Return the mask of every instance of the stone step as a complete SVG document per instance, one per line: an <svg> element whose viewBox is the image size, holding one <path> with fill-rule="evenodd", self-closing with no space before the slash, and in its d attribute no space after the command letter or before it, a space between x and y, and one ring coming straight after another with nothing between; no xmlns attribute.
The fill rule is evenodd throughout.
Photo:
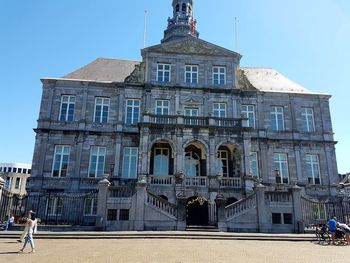
<svg viewBox="0 0 350 263"><path fill-rule="evenodd" d="M186 227L186 231L201 232L220 232L220 230L215 226L199 226L191 225Z"/></svg>

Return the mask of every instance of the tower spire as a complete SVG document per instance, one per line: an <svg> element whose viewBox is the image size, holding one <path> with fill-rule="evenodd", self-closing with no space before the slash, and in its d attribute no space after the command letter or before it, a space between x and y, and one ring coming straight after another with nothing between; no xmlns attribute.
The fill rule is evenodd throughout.
<svg viewBox="0 0 350 263"><path fill-rule="evenodd" d="M163 42L191 35L195 37L200 36L196 29L196 20L194 19L193 4L193 0L172 0L173 12L173 17L168 19L168 24L167 28L164 32L164 37L161 42Z"/></svg>

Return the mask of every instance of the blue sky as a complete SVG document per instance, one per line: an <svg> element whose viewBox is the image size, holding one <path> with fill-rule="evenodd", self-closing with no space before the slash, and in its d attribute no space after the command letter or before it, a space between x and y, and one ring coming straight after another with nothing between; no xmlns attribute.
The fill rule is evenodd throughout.
<svg viewBox="0 0 350 263"><path fill-rule="evenodd" d="M1 92L0 117L1 124L0 139L0 162L31 162L34 146L36 121L38 117L41 95L41 77L60 77L100 57L140 60L140 50L143 46L143 32L144 10L148 10L148 23L147 46L158 44L162 38L168 16L172 15L171 0L131 0L127 1L105 0L30 0L0 0L0 88ZM337 149L338 169L340 173L350 172L349 150L350 146L350 123L347 118L350 112L347 106L350 95L348 80L350 73L350 1L346 0L195 0L195 15L198 22L197 27L201 38L218 45L237 51L243 55L240 66L268 67L275 68L290 79L315 92L327 93L331 94L331 109ZM237 17L238 47L235 46L234 29L234 17Z"/></svg>

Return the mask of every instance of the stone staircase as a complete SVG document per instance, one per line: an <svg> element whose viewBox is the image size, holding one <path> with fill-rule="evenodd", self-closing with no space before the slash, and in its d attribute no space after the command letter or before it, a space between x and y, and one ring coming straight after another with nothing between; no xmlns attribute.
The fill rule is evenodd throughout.
<svg viewBox="0 0 350 263"><path fill-rule="evenodd" d="M251 209L256 208L256 194L253 194L244 199L238 201L226 207L225 206L225 211L226 219L229 220L230 220L246 212Z"/></svg>
<svg viewBox="0 0 350 263"><path fill-rule="evenodd" d="M176 220L177 218L177 206L150 192L147 192L146 204L159 212L166 215L171 218Z"/></svg>

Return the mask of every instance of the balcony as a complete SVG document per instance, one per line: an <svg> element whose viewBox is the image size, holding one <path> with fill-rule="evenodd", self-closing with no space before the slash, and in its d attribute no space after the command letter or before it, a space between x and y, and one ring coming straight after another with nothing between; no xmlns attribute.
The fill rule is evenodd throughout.
<svg viewBox="0 0 350 263"><path fill-rule="evenodd" d="M174 126L175 125L189 127L220 127L227 128L240 129L244 127L248 127L246 119L238 118L226 118L208 117L194 116L172 115L158 115L146 113L144 113L140 124L145 125L159 125L163 126L166 125L170 125Z"/></svg>

